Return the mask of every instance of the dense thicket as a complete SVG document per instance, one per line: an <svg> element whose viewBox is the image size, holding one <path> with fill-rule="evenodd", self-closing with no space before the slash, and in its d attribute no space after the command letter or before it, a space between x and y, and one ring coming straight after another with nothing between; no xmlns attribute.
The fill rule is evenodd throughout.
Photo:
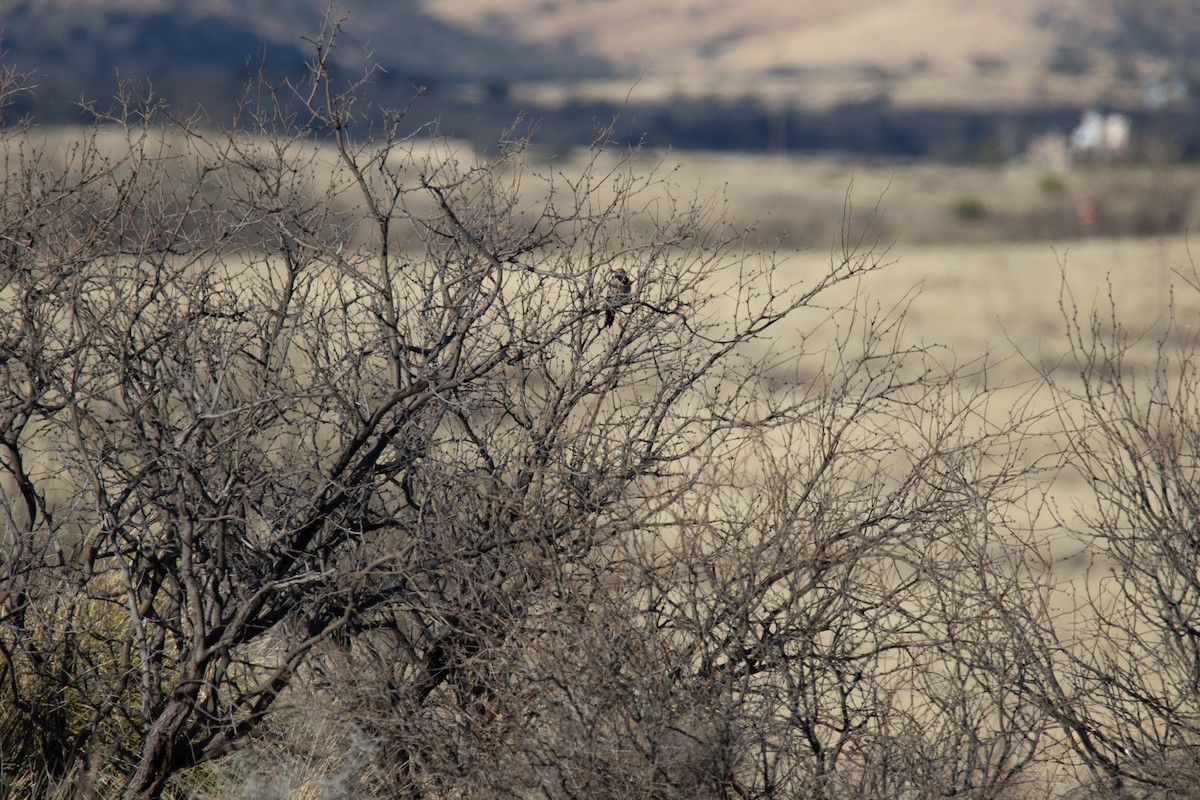
<svg viewBox="0 0 1200 800"><path fill-rule="evenodd" d="M260 86L234 127L214 134L129 91L82 136L63 142L27 126L4 131L0 241L0 751L4 796L118 797L205 796L760 798L1045 795L1048 764L1093 767L1111 784L1162 786L1193 764L1196 690L1195 391L1191 329L1172 327L1150 382L1126 373L1103 325L1070 327L1083 381L1043 386L1069 432L1062 462L1086 471L1100 509L1078 525L1113 560L1116 593L1099 586L1086 624L1064 629L1038 557L1038 461L1030 453L1034 405L988 387L983 368L905 338L905 307L877 308L865 289L886 255L848 220L830 268L787 287L709 202L684 198L655 166L596 147L576 173L537 166L514 137L481 159L428 132L403 136L404 115L364 110L376 133L360 140L355 85L337 86L327 69L336 23L318 37L306 86Z"/></svg>

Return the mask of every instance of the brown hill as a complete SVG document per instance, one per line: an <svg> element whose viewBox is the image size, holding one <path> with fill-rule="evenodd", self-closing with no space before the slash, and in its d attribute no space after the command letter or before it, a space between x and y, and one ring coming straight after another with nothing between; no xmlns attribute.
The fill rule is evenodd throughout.
<svg viewBox="0 0 1200 800"><path fill-rule="evenodd" d="M1030 131L1075 124L1079 108L1094 105L1139 110L1154 93L1189 112L1190 85L1200 85L1200 4L1190 0L840 0L427 0L341 0L338 13L347 17L337 53L350 72L376 60L385 68L371 86L379 102L395 107L411 100L414 85L429 87L418 113L425 119L439 117L448 133L490 136L526 110L555 144L579 143L612 119L616 106L630 96L633 113L626 115L629 138L697 148L756 148L835 149L968 158L991 139L1022 140ZM72 118L74 101L111 97L118 75L149 79L161 95L182 106L202 105L217 120L225 117L262 52L278 77L304 73L307 44L320 26L327 0L292 0L281 14L278 0L11 0L0 15L0 64L35 74L36 91L9 113L35 113L46 119Z"/></svg>
<svg viewBox="0 0 1200 800"><path fill-rule="evenodd" d="M23 100L54 118L62 117L63 109L80 100L111 97L119 76L150 81L165 96L184 105L195 103L223 113L263 57L276 76L301 74L312 49L302 39L318 35L329 0L289 0L284 14L277 0L10 0L0 12L0 64L33 76L36 92ZM345 19L335 58L348 72L358 73L365 65L378 62L384 69L375 82L385 94L391 91L401 103L411 98L412 86L539 79L553 73L569 77L605 75L608 67L585 56L484 33L478 34L426 14L420 0L394 0L385 4L368 0L345 0L334 11Z"/></svg>
<svg viewBox="0 0 1200 800"><path fill-rule="evenodd" d="M643 99L672 96L753 96L810 107L882 97L901 105L995 107L1099 103L1136 105L1147 86L1190 68L1186 31L1197 32L1200 12L1187 0L1008 0L1000 4L966 0L798 0L550 0L428 0L429 10L438 18L476 33L503 30L538 46L569 47L608 62L620 74L618 80L561 87L527 87L543 98L582 93L611 98L623 96L639 74L636 95Z"/></svg>

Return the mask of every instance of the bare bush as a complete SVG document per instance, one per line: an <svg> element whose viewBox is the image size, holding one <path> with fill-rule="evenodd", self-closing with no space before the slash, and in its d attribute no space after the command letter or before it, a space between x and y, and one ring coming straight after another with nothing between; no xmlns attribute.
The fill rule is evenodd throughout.
<svg viewBox="0 0 1200 800"><path fill-rule="evenodd" d="M1194 791L1197 768L1198 672L1200 589L1196 544L1200 431L1197 416L1197 338L1191 322L1171 313L1156 338L1154 358L1144 367L1131 355L1139 337L1121 325L1114 301L1104 316L1081 317L1071 306L1070 331L1082 386L1080 415L1073 421L1068 462L1082 475L1093 499L1074 526L1098 557L1086 602L1090 618L1065 667L1079 701L1080 748L1087 759L1114 779L1170 788L1178 797ZM1195 269L1177 274L1185 280L1183 291L1200 291Z"/></svg>
<svg viewBox="0 0 1200 800"><path fill-rule="evenodd" d="M517 136L483 160L382 111L368 136L355 110L361 83L338 87L327 66L338 28L334 19L316 41L309 85L269 88L226 134L206 132L131 90L81 140L56 148L25 134L5 139L0 426L4 546L0 598L0 702L13 726L0 743L33 794L156 798L168 791L249 791L256 763L290 764L306 789L392 797L996 797L1012 790L1039 755L1046 711L1008 693L998 653L969 649L998 624L993 606L970 603L956 576L997 525L1026 467L1012 453L1024 420L991 420L979 375L903 335L906 309L872 306L858 281L883 267L886 252L847 224L830 269L787 287L708 201L681 198L659 170L597 148L575 176L530 167ZM611 292L614 268L628 269L633 285ZM232 764L224 777L196 767Z"/></svg>
<svg viewBox="0 0 1200 800"><path fill-rule="evenodd" d="M1062 478L1074 499L1051 507L1059 528L1080 545L1089 565L1083 574L1061 583L1043 547L1029 541L1007 568L981 571L979 598L993 606L1017 668L1011 686L1029 703L1044 710L1057 729L1063 763L1082 769L1085 796L1195 797L1198 770L1197 707L1199 583L1196 559L1197 491L1197 339L1191 321L1171 310L1154 332L1132 331L1124 325L1112 292L1102 308L1080 309L1064 277L1062 304L1071 354L1065 366L1047 376L1059 418ZM1178 271L1184 292L1200 291L1195 269Z"/></svg>

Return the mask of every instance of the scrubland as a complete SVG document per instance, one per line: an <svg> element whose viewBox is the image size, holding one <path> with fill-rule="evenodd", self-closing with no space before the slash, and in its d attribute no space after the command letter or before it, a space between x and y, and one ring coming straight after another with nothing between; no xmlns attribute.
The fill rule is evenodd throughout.
<svg viewBox="0 0 1200 800"><path fill-rule="evenodd" d="M246 115L247 130L213 132L167 119L147 100L84 131L5 130L0 425L3 549L0 583L0 743L6 792L55 797L928 798L1188 796L1200 771L1200 609L1196 320L1200 283L1182 229L1191 212L1186 169L1101 164L1052 174L1022 166L976 169L589 150L564 159L543 159L523 140L479 152L382 118L373 137L355 137L353 93L326 70L332 28L319 40L310 89ZM1078 198L1095 198L1095 219L1078 217ZM618 265L634 277L631 291L611 277Z"/></svg>

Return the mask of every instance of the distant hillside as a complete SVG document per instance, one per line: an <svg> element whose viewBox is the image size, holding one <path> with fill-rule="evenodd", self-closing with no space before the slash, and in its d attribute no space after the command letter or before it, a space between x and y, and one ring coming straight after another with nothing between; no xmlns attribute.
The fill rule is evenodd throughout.
<svg viewBox="0 0 1200 800"><path fill-rule="evenodd" d="M554 146L583 142L625 108L618 135L659 145L728 149L842 149L968 159L980 152L1008 152L1047 125L1070 126L1081 108L1094 105L1146 114L1195 115L1194 87L1200 85L1200 3L1190 0L847 0L341 0L338 11L347 17L336 57L343 68L356 73L370 62L384 67L372 84L373 99L392 106L407 104L418 86L428 87L415 116L440 119L446 133L487 138L525 111ZM78 119L77 101L111 98L118 76L148 79L160 94L182 108L202 106L217 123L227 117L261 54L274 77L302 75L309 52L303 37L317 34L327 0L25 0L7 0L0 19L4 65L35 73L37 88L13 113L29 113L49 122ZM1189 118L1178 134L1183 151L1200 155L1200 134Z"/></svg>
<svg viewBox="0 0 1200 800"><path fill-rule="evenodd" d="M200 103L211 109L222 109L235 97L262 55L271 71L277 74L301 73L310 51L301 37L315 37L323 19L327 0L289 0L285 14L273 0L8 0L0 17L4 64L35 73L38 90L32 99L44 114L56 119L82 97L91 99L111 97L118 75L150 80L162 94L183 104ZM406 100L415 85L437 87L454 84L540 79L548 75L595 78L609 73L602 61L576 54L568 49L519 42L508 36L473 32L427 15L419 0L352 0L338 4L346 19L337 58L345 69L356 72L377 61L385 70L376 83Z"/></svg>
<svg viewBox="0 0 1200 800"><path fill-rule="evenodd" d="M965 0L739 0L440 0L429 0L430 11L437 17L476 32L502 26L541 46L571 46L610 63L620 78L573 87L572 92L611 97L623 96L636 78L639 97L754 96L781 103L813 107L884 98L897 105L990 108L1096 103L1136 105L1146 86L1175 75L1196 72L1200 6L1192 0L1006 0L1000 3ZM534 96L550 98L559 87L529 87Z"/></svg>

